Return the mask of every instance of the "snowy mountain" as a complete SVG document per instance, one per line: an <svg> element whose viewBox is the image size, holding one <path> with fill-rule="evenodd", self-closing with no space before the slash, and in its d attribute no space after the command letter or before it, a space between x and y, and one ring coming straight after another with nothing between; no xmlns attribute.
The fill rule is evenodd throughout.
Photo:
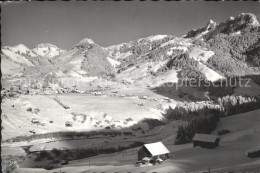
<svg viewBox="0 0 260 173"><path fill-rule="evenodd" d="M77 44L69 51L62 55L53 59L53 62L58 65L68 74L75 74L78 76L108 76L114 74L114 68L112 67L119 63L114 60L110 59L108 59L108 54L106 50L93 42L91 39L86 38L82 40ZM66 66L66 69L62 68Z"/></svg>
<svg viewBox="0 0 260 173"><path fill-rule="evenodd" d="M17 76L21 76L28 75L31 71L31 69L35 69L35 71L40 68L44 66L49 66L51 63L48 59L62 54L66 52L65 51L53 45L49 44L41 44L37 45L34 49L30 49L24 45L23 44L19 44L19 45L12 47L8 46L4 46L1 50L1 67L3 76L10 76L8 77ZM28 69L30 69L29 71L28 73Z"/></svg>
<svg viewBox="0 0 260 173"><path fill-rule="evenodd" d="M98 77L109 78L112 76L118 81L125 81L138 84L156 86L168 82L176 82L180 79L199 77L212 81L216 81L231 76L247 75L260 73L259 64L259 53L260 27L255 15L247 13L243 13L236 17L231 17L225 21L218 24L211 20L204 27L188 32L184 37L177 37L169 35L155 35L108 47L104 48L98 45L92 40L88 38L83 39L71 49L69 51L65 51L51 44L40 44L36 46L31 50L24 45L20 45L13 47L2 47L2 68L3 74L14 73L22 73L25 75L38 75L38 77L43 77L52 71L62 77L66 76L82 78L87 77Z"/></svg>
<svg viewBox="0 0 260 173"><path fill-rule="evenodd" d="M250 13L242 13L236 17L231 17L227 20L218 24L212 20L209 21L206 26L203 27L198 29L189 31L184 37L187 38L198 38L209 39L218 34L222 33L224 34L237 35L241 34L241 30L242 30L250 26L259 26L259 23L255 15Z"/></svg>
<svg viewBox="0 0 260 173"><path fill-rule="evenodd" d="M56 56L58 56L66 52L66 51L61 49L54 45L47 43L45 44L39 44L32 49L32 52L36 54L37 55L48 58L52 58Z"/></svg>
<svg viewBox="0 0 260 173"><path fill-rule="evenodd" d="M207 79L211 81L216 81L225 77L210 68L206 64L208 59L215 54L214 52L195 44L192 39L178 38L178 37L162 35L158 35L156 36L152 36L136 40L129 43L125 43L118 45L108 47L109 55L114 59L120 62L118 69L118 79L126 80L132 83L135 82L139 83L141 82L147 85L157 85L166 82L174 82L178 81L178 78L184 78L188 76L182 76L183 73L187 73L187 71L195 71L198 75L203 76ZM188 58L183 62L179 62L183 65L172 64L171 66L166 66L173 61L178 62L184 54L188 54ZM192 61L197 62L193 67L189 67L185 65L188 61ZM179 58L176 59L177 55ZM153 82L158 81L155 83Z"/></svg>

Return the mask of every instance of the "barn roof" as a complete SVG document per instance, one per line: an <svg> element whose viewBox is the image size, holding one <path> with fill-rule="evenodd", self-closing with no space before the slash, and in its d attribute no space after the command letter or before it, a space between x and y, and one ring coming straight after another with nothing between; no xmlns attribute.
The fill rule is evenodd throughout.
<svg viewBox="0 0 260 173"><path fill-rule="evenodd" d="M153 156L164 154L170 153L170 151L166 148L162 142L158 142L154 143L146 144L144 146L151 154Z"/></svg>
<svg viewBox="0 0 260 173"><path fill-rule="evenodd" d="M248 151L247 149L247 153L253 152L260 151L260 146L255 146L257 147L250 148Z"/></svg>
<svg viewBox="0 0 260 173"><path fill-rule="evenodd" d="M193 137L193 141L198 141L207 142L211 142L215 143L216 139L220 138L219 137L215 135L203 134L195 134L194 139Z"/></svg>

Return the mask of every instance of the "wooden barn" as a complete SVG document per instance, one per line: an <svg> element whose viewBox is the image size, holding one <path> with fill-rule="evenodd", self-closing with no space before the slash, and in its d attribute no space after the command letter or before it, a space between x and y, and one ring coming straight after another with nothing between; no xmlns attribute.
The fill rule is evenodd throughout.
<svg viewBox="0 0 260 173"><path fill-rule="evenodd" d="M252 148L250 150L246 151L246 156L251 158L255 158L260 157L260 146Z"/></svg>
<svg viewBox="0 0 260 173"><path fill-rule="evenodd" d="M219 137L215 135L203 134L195 134L195 135L193 139L193 147L200 146L204 148L214 148L218 146L219 146L220 139Z"/></svg>
<svg viewBox="0 0 260 173"><path fill-rule="evenodd" d="M165 160L169 158L169 156L168 154L170 153L168 149L166 148L162 142L155 142L157 143L152 143L143 145L138 151L138 160L142 160L144 158L150 158L152 160L160 159Z"/></svg>

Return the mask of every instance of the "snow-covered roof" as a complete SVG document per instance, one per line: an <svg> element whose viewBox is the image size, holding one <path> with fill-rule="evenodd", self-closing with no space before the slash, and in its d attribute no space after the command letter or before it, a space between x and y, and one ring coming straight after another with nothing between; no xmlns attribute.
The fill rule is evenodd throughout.
<svg viewBox="0 0 260 173"><path fill-rule="evenodd" d="M194 139L193 137L193 141L198 141L209 142L213 142L214 143L215 142L218 137L219 139L219 137L215 135L203 134L195 134Z"/></svg>
<svg viewBox="0 0 260 173"><path fill-rule="evenodd" d="M162 142L158 142L154 143L146 144L144 146L151 154L153 156L164 154L170 153L170 151L166 148Z"/></svg>
<svg viewBox="0 0 260 173"><path fill-rule="evenodd" d="M248 153L260 151L260 146L255 146L257 147L254 147L246 151L248 152L245 153Z"/></svg>

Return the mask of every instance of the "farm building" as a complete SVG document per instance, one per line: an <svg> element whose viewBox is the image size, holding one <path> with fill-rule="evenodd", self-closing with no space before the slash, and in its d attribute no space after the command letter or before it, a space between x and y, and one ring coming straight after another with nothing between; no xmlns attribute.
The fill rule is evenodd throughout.
<svg viewBox="0 0 260 173"><path fill-rule="evenodd" d="M143 145L138 151L138 160L141 160L145 158L150 158L150 160L154 160L159 159L165 160L169 158L169 156L168 154L170 153L168 149L166 148L162 142L155 142L157 143L152 143Z"/></svg>
<svg viewBox="0 0 260 173"><path fill-rule="evenodd" d="M35 118L34 118L30 121L34 124L39 124L40 122L40 120Z"/></svg>
<svg viewBox="0 0 260 173"><path fill-rule="evenodd" d="M247 151L246 152L246 156L252 158L260 157L260 146L259 146L252 148Z"/></svg>
<svg viewBox="0 0 260 173"><path fill-rule="evenodd" d="M219 146L220 137L219 139L219 137L215 135L203 134L195 134L194 138L193 139L193 147L200 146L204 148L214 148L218 146Z"/></svg>
<svg viewBox="0 0 260 173"><path fill-rule="evenodd" d="M102 96L104 94L101 92L92 92L93 95L98 96Z"/></svg>
<svg viewBox="0 0 260 173"><path fill-rule="evenodd" d="M66 123L65 121L65 126L68 127L72 127L72 122L68 121Z"/></svg>

